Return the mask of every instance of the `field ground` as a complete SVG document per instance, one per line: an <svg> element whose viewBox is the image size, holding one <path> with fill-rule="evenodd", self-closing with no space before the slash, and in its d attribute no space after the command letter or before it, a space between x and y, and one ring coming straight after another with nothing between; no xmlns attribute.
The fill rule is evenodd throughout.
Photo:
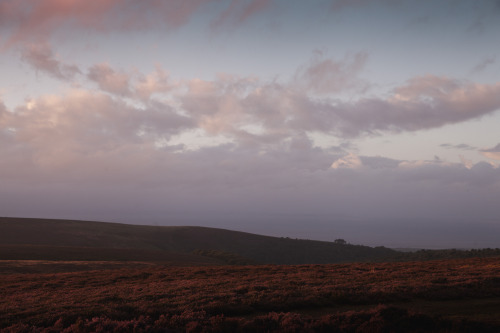
<svg viewBox="0 0 500 333"><path fill-rule="evenodd" d="M0 266L0 331L83 331L206 331L349 332L363 331L380 332L456 332L500 332L500 258L473 258L419 262L333 264L325 265L294 265L217 266L179 267L137 262L87 262L1 261Z"/></svg>

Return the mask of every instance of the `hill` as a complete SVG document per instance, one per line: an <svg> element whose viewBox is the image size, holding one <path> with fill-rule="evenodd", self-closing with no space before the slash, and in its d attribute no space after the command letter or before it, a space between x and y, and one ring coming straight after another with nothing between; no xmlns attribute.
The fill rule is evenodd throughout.
<svg viewBox="0 0 500 333"><path fill-rule="evenodd" d="M318 264L363 261L380 261L395 257L399 253L393 250L381 247L374 248L366 246L319 241L294 239L265 236L221 229L201 227L148 226L101 222L0 217L0 260L115 260L158 261L190 264L247 264L251 263L270 264Z"/></svg>

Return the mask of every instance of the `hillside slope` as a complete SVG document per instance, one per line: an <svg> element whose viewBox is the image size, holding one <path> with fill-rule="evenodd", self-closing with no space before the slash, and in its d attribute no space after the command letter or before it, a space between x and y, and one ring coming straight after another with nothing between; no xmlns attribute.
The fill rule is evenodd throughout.
<svg viewBox="0 0 500 333"><path fill-rule="evenodd" d="M212 255L213 263L217 262L218 253L224 262L233 255L240 264L247 258L249 263L298 264L312 264L383 260L393 257L398 252L385 248L374 248L356 245L345 245L328 242L272 237L221 229L202 227L178 227L131 225L114 223L66 220L30 219L26 218L9 218L1 217L0 222L0 244L3 248L0 259L8 259L7 248L12 255L18 255L14 259L40 259L40 252L52 253L52 259L57 259L58 248L65 254L63 260L69 260L68 253L74 252L74 260L80 260L82 253L94 253L83 260L106 260L111 252L112 261L122 257L124 252L134 250L134 260L161 260L162 255L180 254L193 256L190 260L198 260L208 253ZM95 255L97 248L103 256ZM20 258L19 252L24 253Z"/></svg>

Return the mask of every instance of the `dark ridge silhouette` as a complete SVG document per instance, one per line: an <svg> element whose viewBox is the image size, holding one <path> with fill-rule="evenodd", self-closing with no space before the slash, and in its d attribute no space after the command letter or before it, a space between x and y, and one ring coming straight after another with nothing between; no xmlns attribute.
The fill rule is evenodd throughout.
<svg viewBox="0 0 500 333"><path fill-rule="evenodd" d="M182 227L131 225L126 224L68 220L60 220L2 217L0 221L0 259L75 260L104 260L171 261L214 264L315 264L363 261L379 261L394 257L399 252L383 247L373 248L365 246L331 242L272 237L221 229L202 227Z"/></svg>
<svg viewBox="0 0 500 333"><path fill-rule="evenodd" d="M320 264L358 262L413 261L500 256L500 249L444 250L420 250L413 252L403 252L383 247L373 247L349 244L344 240L338 239L331 242L274 237L214 228L186 226L154 226L85 221L0 217L0 260L29 260L134 261L159 262L183 265L234 265L257 264Z"/></svg>

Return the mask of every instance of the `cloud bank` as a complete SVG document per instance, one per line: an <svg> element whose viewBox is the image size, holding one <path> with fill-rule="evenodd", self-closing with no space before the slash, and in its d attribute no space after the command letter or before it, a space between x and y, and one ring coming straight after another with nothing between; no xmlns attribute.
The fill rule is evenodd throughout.
<svg viewBox="0 0 500 333"><path fill-rule="evenodd" d="M88 70L88 79L96 83L100 90L70 89L63 95L41 96L14 110L0 108L0 149L9 157L0 161L2 173L2 211L15 215L23 211L64 216L65 209L87 210L88 218L107 218L107 207L121 207L122 213L153 212L156 216L185 210L193 219L233 212L262 212L264 220L283 213L299 216L310 214L321 220L328 216L341 217L401 219L408 216L425 219L441 217L446 220L470 218L479 213L482 220L494 219L500 212L496 200L500 194L500 168L488 163L466 164L440 161L408 161L358 155L340 148L331 150L315 147L309 135L310 131L320 131L344 138L393 131L411 131L466 120L493 112L500 104L497 85L477 85L434 76L419 77L396 89L389 98L360 100L350 103L310 95L308 90L295 91L296 80L287 84L223 75L212 81L193 79L171 87L167 75L160 68L147 75L115 70L107 64L98 64ZM230 143L196 149L170 143L172 137L200 129L208 136L226 136ZM498 147L481 151L488 157L496 158Z"/></svg>
<svg viewBox="0 0 500 333"><path fill-rule="evenodd" d="M70 89L63 95L48 95L33 99L13 110L0 108L1 149L10 157L0 162L4 186L1 197L6 198L11 191L22 193L34 202L37 195L25 193L31 184L41 184L55 194L62 188L75 194L106 192L113 195L116 202L132 200L132 192L140 193L139 208L157 210L189 206L188 201L201 210L253 209L278 213L281 209L316 213L324 216L337 212L341 215L363 217L388 215L393 218L409 215L459 216L451 208L475 206L473 212L481 211L484 217L492 218L499 212L493 202L500 192L499 168L486 163L456 164L439 161L401 161L379 157L360 156L340 148L331 150L315 147L310 137L311 132L321 132L347 139L359 136L433 128L483 116L496 111L500 106L500 84L482 85L434 76L417 77L394 89L387 99L365 98L350 102L317 96L318 88L305 79L300 90L296 89L298 78L282 83L223 74L211 81L196 79L173 82L161 67L148 74L114 69L108 64L102 63L89 67L86 78L97 85L98 90ZM226 144L195 149L171 143L171 138L200 129L207 138L219 136L227 138ZM345 64L328 60L327 67L335 72L341 67L340 81L346 70L357 73L359 58L357 54ZM42 62L32 62L54 77L61 65L49 66ZM497 159L497 148L481 150L486 157ZM313 73L318 63L314 61L300 73ZM452 194L449 203L430 200ZM419 212L427 204L434 208ZM329 75L326 70L317 75ZM86 200L98 205L94 199Z"/></svg>

